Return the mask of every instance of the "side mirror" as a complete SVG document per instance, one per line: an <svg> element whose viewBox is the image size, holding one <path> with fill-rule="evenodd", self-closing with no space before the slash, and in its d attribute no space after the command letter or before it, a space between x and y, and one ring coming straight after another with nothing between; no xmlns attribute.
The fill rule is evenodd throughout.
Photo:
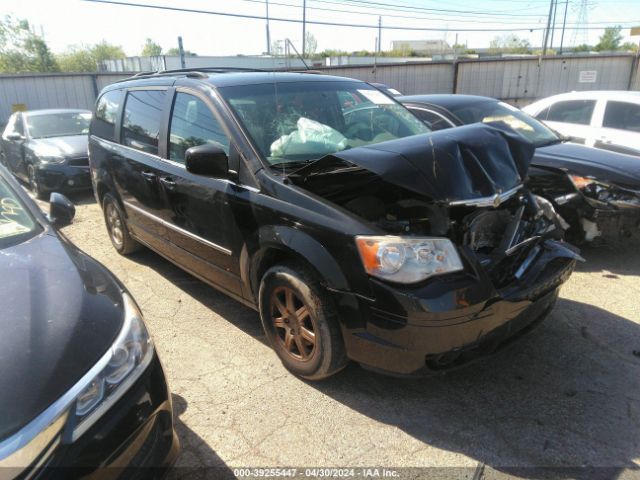
<svg viewBox="0 0 640 480"><path fill-rule="evenodd" d="M17 141L24 140L24 137L20 134L16 132L15 132L8 134L5 138L8 140L13 141Z"/></svg>
<svg viewBox="0 0 640 480"><path fill-rule="evenodd" d="M49 221L57 228L61 228L70 224L71 224L75 214L75 207L71 201L65 196L54 191L50 196L50 209L48 217Z"/></svg>
<svg viewBox="0 0 640 480"><path fill-rule="evenodd" d="M186 150L185 155L185 166L187 171L194 174L199 175L218 178L227 178L229 173L228 156L219 144L205 144L192 147Z"/></svg>

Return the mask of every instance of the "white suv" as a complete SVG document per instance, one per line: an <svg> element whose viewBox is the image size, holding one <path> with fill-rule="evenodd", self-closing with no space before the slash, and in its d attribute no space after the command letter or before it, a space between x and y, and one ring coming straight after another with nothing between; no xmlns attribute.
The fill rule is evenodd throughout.
<svg viewBox="0 0 640 480"><path fill-rule="evenodd" d="M562 134L571 138L573 142L617 152L640 156L640 92L618 91L581 91L552 96L526 106L523 110Z"/></svg>

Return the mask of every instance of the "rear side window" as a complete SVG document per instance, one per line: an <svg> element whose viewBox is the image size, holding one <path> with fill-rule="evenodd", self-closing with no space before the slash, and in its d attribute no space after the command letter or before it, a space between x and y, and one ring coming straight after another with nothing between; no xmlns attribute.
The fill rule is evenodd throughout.
<svg viewBox="0 0 640 480"><path fill-rule="evenodd" d="M122 128L122 144L144 152L157 155L158 153L158 144L162 113L166 94L165 90L137 90L128 92L125 104Z"/></svg>
<svg viewBox="0 0 640 480"><path fill-rule="evenodd" d="M92 124L91 133L99 137L109 140L115 140L115 125L117 120L117 116L120 105L120 101L122 93L120 90L113 90L102 95L97 102L94 120Z"/></svg>
<svg viewBox="0 0 640 480"><path fill-rule="evenodd" d="M612 101L608 101L606 105L603 123L604 128L605 127L636 132L640 132L640 104L635 104L626 102Z"/></svg>
<svg viewBox="0 0 640 480"><path fill-rule="evenodd" d="M568 101L561 101L553 104L549 107L536 115L536 119L568 123L586 125L590 124L592 115L596 101L594 100L572 100Z"/></svg>
<svg viewBox="0 0 640 480"><path fill-rule="evenodd" d="M178 92L175 97L170 126L169 159L184 164L185 152L188 148L208 143L220 145L228 155L230 142L220 125L207 104L197 97L186 93Z"/></svg>

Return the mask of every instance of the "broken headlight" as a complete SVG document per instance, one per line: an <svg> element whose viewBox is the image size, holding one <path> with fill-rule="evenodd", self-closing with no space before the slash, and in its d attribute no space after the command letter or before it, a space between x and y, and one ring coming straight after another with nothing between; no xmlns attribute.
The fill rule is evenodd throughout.
<svg viewBox="0 0 640 480"><path fill-rule="evenodd" d="M401 283L413 283L421 281L433 276L463 270L462 262L453 243L447 238L414 238L394 236L356 236L356 243L364 267L368 274L389 281Z"/></svg>
<svg viewBox="0 0 640 480"><path fill-rule="evenodd" d="M612 205L619 208L629 208L640 207L640 193L604 183L593 178L574 175L568 175L573 184L585 197L594 207L598 207L598 202Z"/></svg>

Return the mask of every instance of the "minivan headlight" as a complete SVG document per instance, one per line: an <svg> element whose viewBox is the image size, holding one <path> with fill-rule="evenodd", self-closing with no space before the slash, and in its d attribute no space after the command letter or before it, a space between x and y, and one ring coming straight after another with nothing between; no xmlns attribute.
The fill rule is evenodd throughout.
<svg viewBox="0 0 640 480"><path fill-rule="evenodd" d="M127 391L149 364L153 356L153 343L143 322L142 315L132 298L124 292L122 296L124 305L125 317L121 332L109 350L101 359L98 364L103 366L95 376L89 380L80 393L76 397L73 411L75 417L72 441L74 441L85 432Z"/></svg>
<svg viewBox="0 0 640 480"><path fill-rule="evenodd" d="M401 283L413 283L421 281L433 276L463 270L463 264L454 245L448 238L414 238L394 236L356 236L356 244L364 267L368 274L389 281Z"/></svg>
<svg viewBox="0 0 640 480"><path fill-rule="evenodd" d="M38 157L42 163L47 164L59 164L64 162L65 161L65 157L61 155L48 155L44 156L40 156Z"/></svg>

